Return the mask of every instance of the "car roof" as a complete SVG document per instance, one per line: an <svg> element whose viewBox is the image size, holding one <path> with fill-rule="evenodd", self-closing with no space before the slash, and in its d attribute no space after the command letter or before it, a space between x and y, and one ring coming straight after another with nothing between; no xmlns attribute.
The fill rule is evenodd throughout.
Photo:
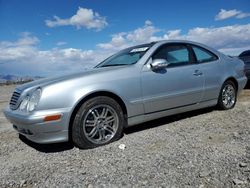
<svg viewBox="0 0 250 188"><path fill-rule="evenodd" d="M200 47L202 47L212 52L217 55L221 55L222 53L219 52L213 48L210 47L204 44L197 42L186 40L161 40L157 41L154 41L150 43L147 43L139 45L132 46L125 49L123 50L127 50L129 49L145 47L148 46L146 47L151 47L155 45L159 46L170 43L180 43L187 44L196 45Z"/></svg>
<svg viewBox="0 0 250 188"><path fill-rule="evenodd" d="M203 45L203 44L192 41L184 40L161 40L157 41L153 41L149 43L142 44L133 46L131 46L125 49L136 48L138 48L148 46L153 46L155 44L162 44L167 43L165 44L170 43L181 43L192 44L199 45Z"/></svg>

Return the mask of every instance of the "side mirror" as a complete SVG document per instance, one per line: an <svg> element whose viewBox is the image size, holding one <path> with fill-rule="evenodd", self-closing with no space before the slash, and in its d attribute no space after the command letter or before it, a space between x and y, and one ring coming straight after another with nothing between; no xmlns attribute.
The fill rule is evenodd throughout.
<svg viewBox="0 0 250 188"><path fill-rule="evenodd" d="M166 61L168 60L162 59L155 59L151 62L153 63L150 63L150 67L153 71L156 70L167 68L167 66L170 64Z"/></svg>

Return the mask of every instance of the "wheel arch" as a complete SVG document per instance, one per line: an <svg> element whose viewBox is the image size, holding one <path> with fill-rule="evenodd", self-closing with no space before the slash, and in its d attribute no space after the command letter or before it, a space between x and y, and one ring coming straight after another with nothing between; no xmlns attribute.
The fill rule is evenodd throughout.
<svg viewBox="0 0 250 188"><path fill-rule="evenodd" d="M68 131L69 133L69 140L71 143L72 139L72 127L75 116L77 112L82 105L83 104L88 100L95 97L100 96L104 96L109 97L115 100L120 106L121 107L125 117L126 120L127 118L127 108L123 100L118 95L113 93L114 92L104 91L98 91L91 93L85 96L78 101L77 106L76 104L70 116Z"/></svg>
<svg viewBox="0 0 250 188"><path fill-rule="evenodd" d="M227 81L231 81L235 84L236 88L236 92L238 92L238 81L233 77L229 77L222 83L225 83Z"/></svg>

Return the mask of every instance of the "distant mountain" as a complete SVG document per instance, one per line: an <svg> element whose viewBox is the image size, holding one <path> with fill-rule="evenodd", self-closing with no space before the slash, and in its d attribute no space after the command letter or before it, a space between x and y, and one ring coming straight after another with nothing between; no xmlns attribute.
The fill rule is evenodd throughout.
<svg viewBox="0 0 250 188"><path fill-rule="evenodd" d="M20 77L13 75L0 75L0 79L7 80L12 80L12 81L20 79L18 78Z"/></svg>
<svg viewBox="0 0 250 188"><path fill-rule="evenodd" d="M10 84L23 83L39 79L43 78L44 77L36 76L21 76L11 75L7 74L9 75L0 75L0 84Z"/></svg>

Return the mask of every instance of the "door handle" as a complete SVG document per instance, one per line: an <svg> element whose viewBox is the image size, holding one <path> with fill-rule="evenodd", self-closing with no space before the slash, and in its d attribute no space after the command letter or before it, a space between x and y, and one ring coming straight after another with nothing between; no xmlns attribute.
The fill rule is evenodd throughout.
<svg viewBox="0 0 250 188"><path fill-rule="evenodd" d="M197 70L195 70L193 74L193 75L197 76L201 76L203 73L201 71Z"/></svg>

